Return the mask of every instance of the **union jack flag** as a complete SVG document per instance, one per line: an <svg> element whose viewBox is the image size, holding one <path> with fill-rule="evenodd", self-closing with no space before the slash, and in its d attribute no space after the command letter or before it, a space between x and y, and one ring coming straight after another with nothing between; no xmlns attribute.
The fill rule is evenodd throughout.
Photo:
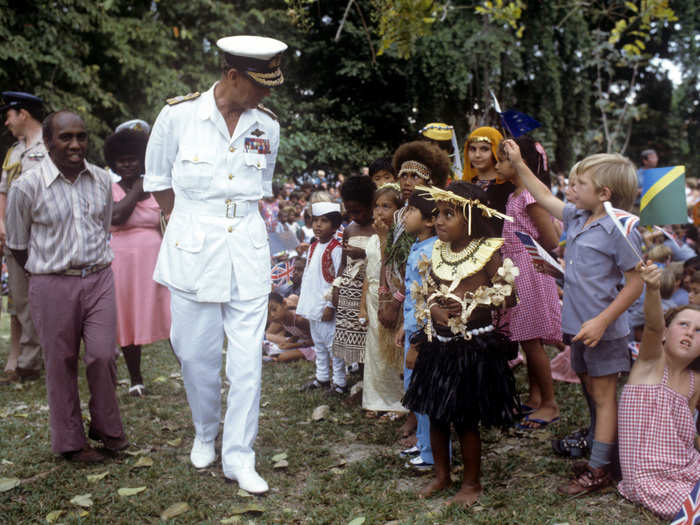
<svg viewBox="0 0 700 525"><path fill-rule="evenodd" d="M342 223L337 230L334 236L336 240L342 244L343 240L343 235L345 227Z"/></svg>
<svg viewBox="0 0 700 525"><path fill-rule="evenodd" d="M619 221L622 226L623 226L626 236L629 236L639 221L639 217L622 210L614 208L612 210L614 215Z"/></svg>
<svg viewBox="0 0 700 525"><path fill-rule="evenodd" d="M698 482L684 501L680 510L676 515L670 525L700 525L700 503L698 499L699 488L700 482Z"/></svg>
<svg viewBox="0 0 700 525"><path fill-rule="evenodd" d="M279 286L290 282L294 267L293 262L289 261L285 261L275 264L271 269L271 274L272 284L275 286Z"/></svg>
<svg viewBox="0 0 700 525"><path fill-rule="evenodd" d="M628 343L628 350L629 350L632 361L636 361L638 357L639 353L640 343L638 342L632 342Z"/></svg>

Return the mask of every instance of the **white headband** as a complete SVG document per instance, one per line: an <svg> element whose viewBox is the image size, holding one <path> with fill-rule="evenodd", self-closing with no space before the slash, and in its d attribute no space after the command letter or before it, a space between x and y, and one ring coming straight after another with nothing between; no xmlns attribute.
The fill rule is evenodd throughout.
<svg viewBox="0 0 700 525"><path fill-rule="evenodd" d="M340 204L332 202L317 202L312 204L312 216L319 216L334 212L340 213L341 209Z"/></svg>

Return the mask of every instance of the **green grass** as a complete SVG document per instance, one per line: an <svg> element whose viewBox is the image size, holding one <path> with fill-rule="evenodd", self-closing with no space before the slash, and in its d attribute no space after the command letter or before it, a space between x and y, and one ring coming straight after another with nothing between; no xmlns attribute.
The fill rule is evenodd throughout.
<svg viewBox="0 0 700 525"><path fill-rule="evenodd" d="M430 478L409 473L396 453L395 434L400 422L382 422L366 419L362 410L320 393L302 394L295 388L313 375L313 364L305 362L282 365L264 364L260 430L256 445L258 469L272 487L269 495L259 498L241 497L237 485L224 483L220 464L199 472L190 466L188 458L193 435L189 412L176 361L164 342L144 348L143 368L149 395L141 400L127 396L127 375L123 361L119 360L119 400L126 431L132 445L129 451L141 451L155 462L151 467L134 468L140 456L121 454L103 465L87 467L70 463L51 454L45 386L41 381L0 389L0 478L20 478L21 485L0 495L0 523L44 523L50 511L63 510L59 523L96 523L123 524L159 522L161 513L173 503L186 502L190 510L171 520L176 523L217 523L234 515L236 509L251 502L263 506L264 513L240 515L240 523L278 523L347 524L355 517L366 517L365 524L403 523L407 524L464 523L493 524L517 523L526 524L653 524L662 523L649 512L624 500L614 490L588 497L573 499L557 495L556 488L569 473L570 463L553 455L549 442L551 438L574 430L586 419L579 386L557 383L557 397L562 407L562 421L553 428L518 437L494 431L484 432L483 484L486 492L475 508L464 510L443 505L456 488L426 501L416 499L414 492ZM79 517L80 508L70 502L72 497L90 492L94 503L85 516ZM2 315L0 337L0 362L8 352L8 316ZM330 418L317 422L311 421L312 410L321 403L330 405ZM273 470L272 455L287 452L289 468ZM119 497L118 488L146 486L146 491L131 497ZM84 415L88 396L82 368L80 384ZM89 482L86 475L110 471L102 481ZM516 372L521 392L526 390L523 366ZM461 459L457 452L454 465L458 469Z"/></svg>

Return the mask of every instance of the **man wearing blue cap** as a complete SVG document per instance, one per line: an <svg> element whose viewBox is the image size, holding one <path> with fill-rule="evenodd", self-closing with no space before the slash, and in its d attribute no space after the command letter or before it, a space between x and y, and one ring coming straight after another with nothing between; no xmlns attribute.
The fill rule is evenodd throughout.
<svg viewBox="0 0 700 525"><path fill-rule="evenodd" d="M221 406L220 381L221 353L225 337L227 341L226 375L230 385L224 422L221 452L224 475L252 494L267 492L268 484L256 473L253 447L258 427L263 336L270 288L270 256L265 224L258 210L259 199L272 194L272 179L279 143L279 125L275 115L259 104L272 87L283 83L279 59L288 46L277 40L251 36L222 37L217 43L224 60L221 78L207 91L169 99L153 126L147 150L144 190L152 192L169 219L153 278L170 289L172 318L171 341L180 363L196 435L189 459L196 468L208 467L216 458L215 442L219 429Z"/></svg>
<svg viewBox="0 0 700 525"><path fill-rule="evenodd" d="M43 101L38 97L27 93L6 91L1 93L4 105L0 106L0 110L6 117L5 124L17 141L7 152L2 167L2 177L0 181L0 246L4 246L6 238L5 215L7 196L11 185L16 179L41 162L47 154L42 137L41 119L43 115ZM24 269L19 265L9 249L5 249L10 294L8 303L11 316L11 351L3 374L0 378L0 384L39 379L43 362L39 339L31 317L28 301L28 281Z"/></svg>

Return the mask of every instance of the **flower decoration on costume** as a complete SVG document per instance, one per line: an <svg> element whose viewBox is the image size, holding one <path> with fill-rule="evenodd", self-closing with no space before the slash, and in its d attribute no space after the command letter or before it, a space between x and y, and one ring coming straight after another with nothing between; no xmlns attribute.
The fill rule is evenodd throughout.
<svg viewBox="0 0 700 525"><path fill-rule="evenodd" d="M502 265L498 270L498 275L506 282L510 284L514 283L516 277L519 276L519 267L515 266L513 262L510 258L505 258Z"/></svg>

